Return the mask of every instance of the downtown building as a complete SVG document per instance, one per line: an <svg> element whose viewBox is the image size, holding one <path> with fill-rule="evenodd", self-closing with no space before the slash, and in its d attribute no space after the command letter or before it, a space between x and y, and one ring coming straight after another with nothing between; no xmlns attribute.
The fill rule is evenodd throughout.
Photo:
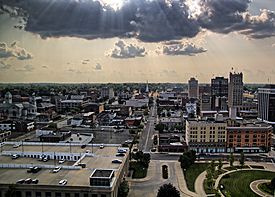
<svg viewBox="0 0 275 197"><path fill-rule="evenodd" d="M123 148L113 145L106 145L100 148L100 144L87 144L84 150L81 144L69 143L45 143L25 142L21 144L17 142L5 142L1 144L2 152L0 156L0 197L6 196L6 192L12 190L15 197L118 197L118 189L120 184L127 175L129 165L129 149ZM52 170L59 166L62 167L60 171L54 173ZM40 171L32 172L29 170L34 167L38 167ZM49 160L47 162L39 161L43 156ZM117 153L123 149L123 156L118 157ZM11 155L19 155L19 158L12 159ZM60 180L66 180L66 184L60 184ZM57 161L64 160L65 162L61 164ZM29 179L31 182L24 181ZM35 183L31 180L37 180ZM43 151L40 150L42 145Z"/></svg>
<svg viewBox="0 0 275 197"><path fill-rule="evenodd" d="M211 109L214 110L227 110L227 106L228 90L228 79L223 77L217 77L212 79L211 80Z"/></svg>
<svg viewBox="0 0 275 197"><path fill-rule="evenodd" d="M230 72L228 90L228 107L231 108L236 108L238 112L243 103L243 74L241 73L232 73Z"/></svg>
<svg viewBox="0 0 275 197"><path fill-rule="evenodd" d="M227 130L227 152L238 152L253 153L266 152L270 150L272 142L272 126L266 123L253 121L248 121L250 122L243 122L231 124L229 124L226 130Z"/></svg>
<svg viewBox="0 0 275 197"><path fill-rule="evenodd" d="M209 118L205 120L187 120L186 125L186 132L185 136L186 138L186 142L189 147L190 150L194 150L198 153L210 153L225 152L226 150L226 137L227 135L226 130L227 124L220 115L217 115L215 119L213 118Z"/></svg>
<svg viewBox="0 0 275 197"><path fill-rule="evenodd" d="M275 125L275 85L270 85L263 88L259 88L258 91L258 119L259 119L270 124Z"/></svg>
<svg viewBox="0 0 275 197"><path fill-rule="evenodd" d="M190 80L188 82L188 93L189 99L192 98L193 98L197 99L199 96L199 89L198 80L197 80L194 78L190 78Z"/></svg>

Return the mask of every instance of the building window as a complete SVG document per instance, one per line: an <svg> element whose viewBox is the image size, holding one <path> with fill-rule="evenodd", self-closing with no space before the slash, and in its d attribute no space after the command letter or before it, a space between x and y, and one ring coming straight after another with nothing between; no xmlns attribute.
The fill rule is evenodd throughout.
<svg viewBox="0 0 275 197"><path fill-rule="evenodd" d="M45 195L45 197L51 197L51 192L46 192Z"/></svg>
<svg viewBox="0 0 275 197"><path fill-rule="evenodd" d="M88 194L86 193L84 193L83 197L88 197Z"/></svg>
<svg viewBox="0 0 275 197"><path fill-rule="evenodd" d="M80 196L79 193L75 193L74 197L79 197Z"/></svg>
<svg viewBox="0 0 275 197"><path fill-rule="evenodd" d="M32 193L29 191L27 191L25 195L27 196L25 197L32 197Z"/></svg>
<svg viewBox="0 0 275 197"><path fill-rule="evenodd" d="M41 197L41 192L36 192L36 197Z"/></svg>
<svg viewBox="0 0 275 197"><path fill-rule="evenodd" d="M98 197L97 194L92 194L92 197Z"/></svg>
<svg viewBox="0 0 275 197"><path fill-rule="evenodd" d="M101 197L106 197L106 194L101 194Z"/></svg>
<svg viewBox="0 0 275 197"><path fill-rule="evenodd" d="M65 193L65 197L70 197L70 193Z"/></svg>
<svg viewBox="0 0 275 197"><path fill-rule="evenodd" d="M55 197L61 197L61 193L60 192L56 192L55 195Z"/></svg>

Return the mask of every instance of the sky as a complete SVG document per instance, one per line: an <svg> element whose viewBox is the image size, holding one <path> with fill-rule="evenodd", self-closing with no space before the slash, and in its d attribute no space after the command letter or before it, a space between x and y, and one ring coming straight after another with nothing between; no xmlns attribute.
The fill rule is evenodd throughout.
<svg viewBox="0 0 275 197"><path fill-rule="evenodd" d="M218 76L228 77L230 71L244 72L244 83L275 83L275 0L129 0L0 0L0 82L30 82L95 83L144 82L148 81L153 83L160 82L186 83L190 77L195 77L202 83L210 83L211 78Z"/></svg>

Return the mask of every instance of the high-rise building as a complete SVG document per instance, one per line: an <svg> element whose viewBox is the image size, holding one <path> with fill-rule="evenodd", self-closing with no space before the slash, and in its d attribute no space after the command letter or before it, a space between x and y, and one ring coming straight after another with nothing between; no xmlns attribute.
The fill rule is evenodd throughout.
<svg viewBox="0 0 275 197"><path fill-rule="evenodd" d="M189 95L188 93L189 98L198 98L199 92L198 80L197 80L194 78L190 78L190 80L188 82L188 91Z"/></svg>
<svg viewBox="0 0 275 197"><path fill-rule="evenodd" d="M243 98L243 74L241 73L232 73L230 72L229 82L228 91L228 106L229 108L234 107L239 108L242 106Z"/></svg>
<svg viewBox="0 0 275 197"><path fill-rule="evenodd" d="M107 96L108 99L112 99L114 96L114 92L113 88L112 88L105 87L101 89L101 96L102 98L106 98Z"/></svg>
<svg viewBox="0 0 275 197"><path fill-rule="evenodd" d="M227 100L228 94L228 79L223 77L218 77L211 79L211 106L212 110L224 110L224 100Z"/></svg>
<svg viewBox="0 0 275 197"><path fill-rule="evenodd" d="M275 124L275 85L270 85L263 88L259 88L258 91L258 118L266 122L273 124Z"/></svg>

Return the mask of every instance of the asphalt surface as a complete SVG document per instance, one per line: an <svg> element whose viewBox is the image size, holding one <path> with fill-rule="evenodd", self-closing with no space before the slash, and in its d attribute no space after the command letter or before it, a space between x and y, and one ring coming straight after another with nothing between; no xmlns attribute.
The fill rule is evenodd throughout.
<svg viewBox="0 0 275 197"><path fill-rule="evenodd" d="M156 102L154 101L153 107L151 107L147 123L144 130L143 131L140 138L140 142L138 145L139 150L141 150L144 152L150 152L150 150L154 147L153 144L153 137L156 132L154 128L156 128L155 127L157 112Z"/></svg>
<svg viewBox="0 0 275 197"><path fill-rule="evenodd" d="M178 175L176 172L176 167L175 162L159 161L151 161L150 166L148 170L148 177L143 180L139 181L130 181L130 188L131 186L130 193L127 195L130 197L155 197L157 193L160 186L164 184L171 183L180 191L179 186L178 179ZM162 168L163 164L168 166L168 179L163 179L162 176ZM184 196L182 192L181 191L181 196Z"/></svg>

